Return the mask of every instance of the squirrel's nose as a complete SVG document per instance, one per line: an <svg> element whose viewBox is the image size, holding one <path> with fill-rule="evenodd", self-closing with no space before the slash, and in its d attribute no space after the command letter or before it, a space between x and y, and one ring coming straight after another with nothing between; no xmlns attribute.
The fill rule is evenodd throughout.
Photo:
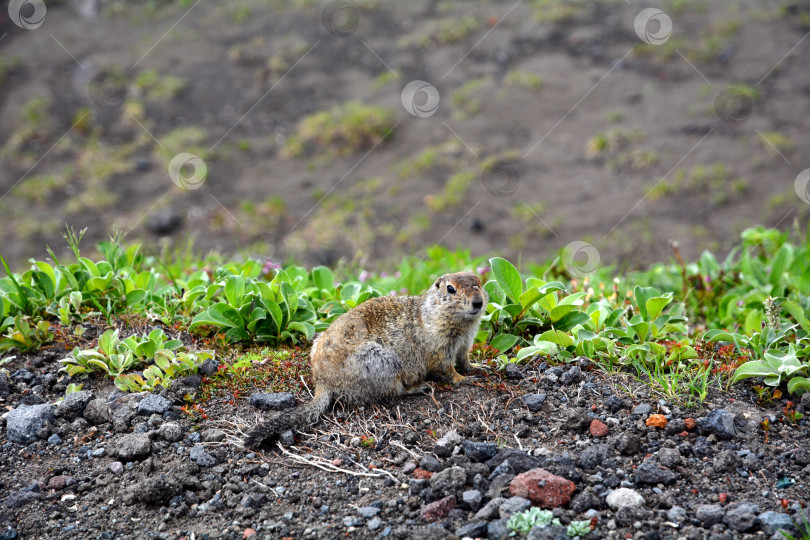
<svg viewBox="0 0 810 540"><path fill-rule="evenodd" d="M479 298L477 298L473 299L472 304L473 309L478 310L482 308L483 306L483 299Z"/></svg>

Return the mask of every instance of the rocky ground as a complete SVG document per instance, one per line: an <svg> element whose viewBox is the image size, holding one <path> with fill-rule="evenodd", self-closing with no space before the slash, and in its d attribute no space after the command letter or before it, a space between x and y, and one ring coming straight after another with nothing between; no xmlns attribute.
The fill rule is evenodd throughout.
<svg viewBox="0 0 810 540"><path fill-rule="evenodd" d="M511 366L506 375L480 374L473 385L454 390L439 384L432 395L405 398L381 408L335 409L310 431L283 434L281 443L257 452L239 446L239 431L256 418L256 407L289 407L292 395L261 395L249 389L243 396L213 396L197 414L185 414L181 395L205 390L218 366L210 361L195 375L158 394L123 394L103 379L88 379L81 390L60 401L68 382L55 361L66 353L58 348L13 358L0 376L0 402L6 411L0 426L0 538L280 538L500 538L508 536L507 517L535 505L551 508L563 527L536 528L528 538L565 538L565 525L572 521L591 520L590 538L782 538L777 529L791 530L806 510L810 464L806 418L793 425L780 420L784 399L758 406L749 385L739 385L730 394L712 393L701 408L689 409L656 398L643 383L600 372L587 358L570 365L550 367L540 361L520 369ZM794 407L799 412L810 410L810 393ZM766 418L772 423L767 433L761 426Z"/></svg>

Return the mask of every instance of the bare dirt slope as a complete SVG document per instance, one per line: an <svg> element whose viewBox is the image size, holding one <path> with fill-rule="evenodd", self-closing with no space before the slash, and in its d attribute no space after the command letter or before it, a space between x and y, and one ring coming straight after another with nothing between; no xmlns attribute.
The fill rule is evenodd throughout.
<svg viewBox="0 0 810 540"><path fill-rule="evenodd" d="M759 223L785 228L808 217L808 207L796 191L796 175L808 166L808 10L802 2L734 2L685 1L654 3L666 19L639 15L643 6L619 1L585 2L363 2L325 5L318 2L86 2L49 4L43 25L26 31L5 19L0 42L0 190L4 256L18 263L30 256L43 256L45 243L61 249L64 223L90 228L87 238L98 241L117 228L132 240L193 239L200 248L310 262L334 262L341 258L379 267L407 252L420 253L433 244L470 247L476 255L497 251L526 261L549 258L575 239L592 243L604 262L622 261L636 267L669 255L668 239L678 239L688 259L704 248L727 249L744 227ZM384 141L376 133L354 141L364 118L336 122L336 138L292 156L302 118L352 101L390 110L390 132ZM402 90L415 79L434 86L441 102L421 118L408 113L402 103ZM194 189L184 190L173 183L167 167L178 153L195 154L206 167Z"/></svg>

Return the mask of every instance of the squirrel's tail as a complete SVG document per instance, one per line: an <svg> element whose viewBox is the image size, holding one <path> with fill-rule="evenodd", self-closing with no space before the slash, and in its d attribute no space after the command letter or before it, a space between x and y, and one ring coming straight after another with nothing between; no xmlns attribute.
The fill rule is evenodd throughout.
<svg viewBox="0 0 810 540"><path fill-rule="evenodd" d="M333 397L327 391L316 390L314 398L309 402L291 409L277 412L265 420L249 432L245 438L245 446L256 448L266 440L284 431L314 424L330 405Z"/></svg>

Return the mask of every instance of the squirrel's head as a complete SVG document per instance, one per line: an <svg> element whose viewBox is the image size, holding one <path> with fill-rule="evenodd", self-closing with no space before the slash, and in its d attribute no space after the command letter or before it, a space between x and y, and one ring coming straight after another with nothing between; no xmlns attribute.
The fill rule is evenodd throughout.
<svg viewBox="0 0 810 540"><path fill-rule="evenodd" d="M480 278L476 274L468 272L461 272L444 275L437 279L426 294L434 298L436 304L443 305L446 310L456 315L459 319L470 320L477 320L484 314L488 298L486 293L483 289Z"/></svg>

